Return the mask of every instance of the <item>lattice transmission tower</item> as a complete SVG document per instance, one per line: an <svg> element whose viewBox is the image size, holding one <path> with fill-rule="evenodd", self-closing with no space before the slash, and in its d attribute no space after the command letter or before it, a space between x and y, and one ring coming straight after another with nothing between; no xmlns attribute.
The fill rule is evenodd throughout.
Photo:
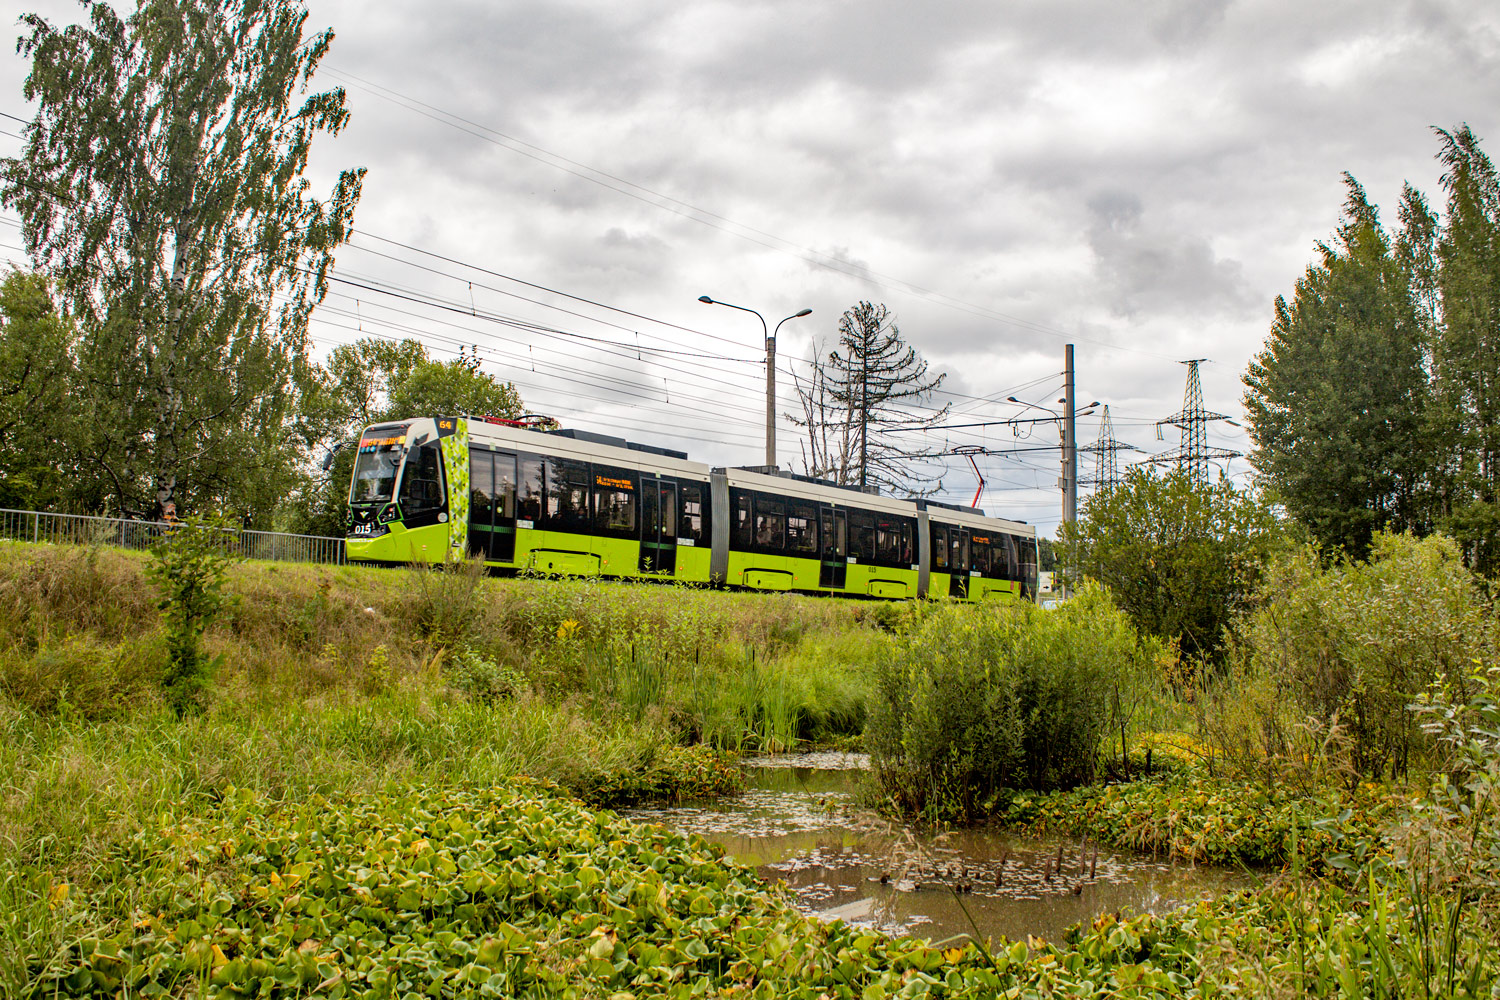
<svg viewBox="0 0 1500 1000"><path fill-rule="evenodd" d="M1162 440L1161 428L1165 425L1177 426L1181 431L1181 440L1178 447L1145 460L1151 464L1164 465L1175 464L1189 475L1195 484L1203 485L1207 483L1209 462L1213 459L1228 459L1241 456L1240 452L1207 445L1206 428L1209 421L1231 419L1226 415L1204 410L1198 364L1208 359L1192 359L1183 362L1189 369L1183 407L1180 411L1156 423L1157 439Z"/></svg>
<svg viewBox="0 0 1500 1000"><path fill-rule="evenodd" d="M1083 484L1099 489L1106 489L1115 486L1122 480L1117 456L1120 451L1141 451L1133 445L1115 439L1108 405L1104 405L1102 413L1099 435L1095 443L1079 448L1080 453L1092 453L1095 457L1094 475L1084 480Z"/></svg>

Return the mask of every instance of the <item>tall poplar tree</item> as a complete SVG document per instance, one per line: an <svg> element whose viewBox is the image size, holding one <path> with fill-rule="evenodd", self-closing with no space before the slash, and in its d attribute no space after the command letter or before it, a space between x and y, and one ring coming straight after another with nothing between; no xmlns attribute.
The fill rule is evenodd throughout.
<svg viewBox="0 0 1500 1000"><path fill-rule="evenodd" d="M141 0L124 20L106 3L87 4L88 22L57 29L35 13L22 18L31 31L18 46L33 61L24 96L40 104L21 157L0 162L0 198L21 215L27 250L50 277L78 323L75 455L107 482L114 506L131 515L158 514L168 502L253 508L274 504L305 455L306 438L297 424L298 393L307 385L306 329L309 312L323 297L333 250L348 238L364 170L344 170L326 199L312 197L304 175L314 136L339 132L349 120L342 89L309 93L309 81L332 41L331 30L303 39L306 10L294 0Z"/></svg>
<svg viewBox="0 0 1500 1000"><path fill-rule="evenodd" d="M1291 301L1277 297L1273 324L1264 348L1252 361L1245 377L1245 402L1255 449L1251 457L1266 486L1321 542L1362 558L1375 531L1426 529L1425 490L1433 459L1422 432L1427 390L1423 351L1424 328L1409 271L1398 257L1362 187L1346 173L1347 199L1334 241L1318 244L1319 259L1298 281ZM1418 214L1408 191L1408 225L1416 225ZM1403 234L1397 244L1407 248L1422 233Z"/></svg>
<svg viewBox="0 0 1500 1000"><path fill-rule="evenodd" d="M1451 446L1447 511L1443 525L1465 545L1472 566L1490 576L1500 569L1500 185L1495 168L1467 124L1455 131L1436 130L1441 146L1438 158L1445 170L1441 180L1447 194L1446 218L1437 243L1436 285L1440 296L1442 317L1433 339L1432 360L1436 428Z"/></svg>

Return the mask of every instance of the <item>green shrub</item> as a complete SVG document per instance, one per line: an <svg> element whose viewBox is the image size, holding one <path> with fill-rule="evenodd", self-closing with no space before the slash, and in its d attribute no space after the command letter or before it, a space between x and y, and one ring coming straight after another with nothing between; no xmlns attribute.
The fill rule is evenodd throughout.
<svg viewBox="0 0 1500 1000"><path fill-rule="evenodd" d="M865 738L879 783L897 809L937 819L968 819L980 813L982 804L1003 788L1049 789L1077 785L1094 778L1102 742L1112 730L1146 721L1139 707L1152 699L1158 662L1168 654L1158 641L1141 639L1101 587L1087 583L1073 600L1050 612L1029 604L975 607L950 606L931 612L893 642L890 656L877 670L877 690Z"/></svg>
<svg viewBox="0 0 1500 1000"><path fill-rule="evenodd" d="M152 546L153 561L147 566L147 576L156 584L161 598L158 605L165 626L168 657L161 684L168 704L180 716L202 708L202 695L220 661L206 655L200 646L203 634L225 605L227 599L223 589L228 569L233 559L230 548L234 537L223 524L190 519Z"/></svg>
<svg viewBox="0 0 1500 1000"><path fill-rule="evenodd" d="M1241 745L1240 765L1275 771L1278 763L1323 760L1326 770L1345 772L1347 782L1406 774L1416 758L1432 747L1409 706L1440 675L1462 685L1474 660L1490 661L1496 650L1495 625L1472 574L1463 567L1456 544L1438 535L1424 540L1384 533L1374 536L1369 562L1340 561L1325 568L1307 547L1279 559L1268 574L1264 603L1241 628L1237 684L1254 698L1237 698L1234 689L1222 693L1206 721L1216 741L1235 751L1234 734L1255 734L1260 746Z"/></svg>
<svg viewBox="0 0 1500 1000"><path fill-rule="evenodd" d="M491 705L513 696L526 685L525 676L509 664L502 664L486 657L475 649L465 647L453 654L446 665L445 672L451 686L470 699Z"/></svg>

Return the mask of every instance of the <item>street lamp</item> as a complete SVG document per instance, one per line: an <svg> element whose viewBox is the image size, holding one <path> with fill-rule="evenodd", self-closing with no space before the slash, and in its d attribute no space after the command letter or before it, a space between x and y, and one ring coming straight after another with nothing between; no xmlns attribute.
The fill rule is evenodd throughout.
<svg viewBox="0 0 1500 1000"><path fill-rule="evenodd" d="M775 435L775 339L781 325L790 320L810 315L811 309L805 308L779 321L773 330L769 329L763 316L755 310L714 299L707 295L700 295L699 302L724 306L756 315L762 324L766 347L766 466L770 469L776 468Z"/></svg>

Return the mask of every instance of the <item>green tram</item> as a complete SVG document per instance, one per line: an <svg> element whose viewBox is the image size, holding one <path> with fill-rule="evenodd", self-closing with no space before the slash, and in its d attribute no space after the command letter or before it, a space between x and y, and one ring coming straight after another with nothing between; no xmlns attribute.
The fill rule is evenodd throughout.
<svg viewBox="0 0 1500 1000"><path fill-rule="evenodd" d="M689 461L684 453L576 430L535 430L491 418L457 416L415 419L372 425L361 434L351 488L346 553L350 560L394 565L479 557L496 570L666 580L759 589L883 598L947 597L964 600L1035 600L1037 581L1037 532L1027 524L985 516L981 510L920 500L901 500L782 472L707 466Z"/></svg>

